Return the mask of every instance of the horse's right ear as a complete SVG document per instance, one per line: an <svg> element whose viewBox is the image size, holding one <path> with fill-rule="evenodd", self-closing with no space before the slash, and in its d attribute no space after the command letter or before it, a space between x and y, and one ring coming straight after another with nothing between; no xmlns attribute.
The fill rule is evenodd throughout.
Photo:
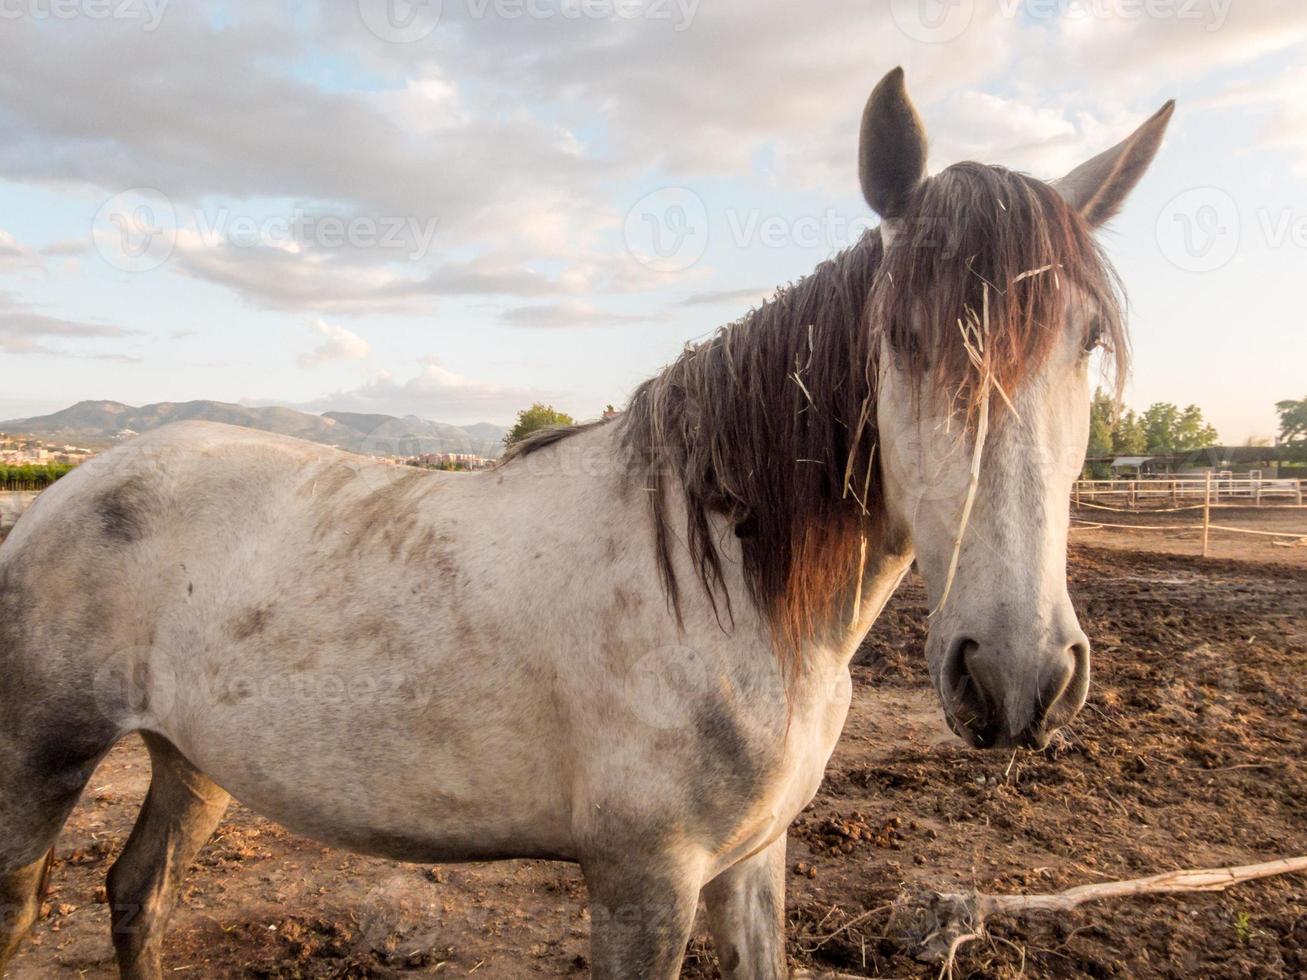
<svg viewBox="0 0 1307 980"><path fill-rule="evenodd" d="M927 143L924 127L906 91L903 68L898 67L887 74L871 93L862 117L859 151L859 172L862 189L867 202L883 219L892 220L904 214L911 195L925 178Z"/></svg>

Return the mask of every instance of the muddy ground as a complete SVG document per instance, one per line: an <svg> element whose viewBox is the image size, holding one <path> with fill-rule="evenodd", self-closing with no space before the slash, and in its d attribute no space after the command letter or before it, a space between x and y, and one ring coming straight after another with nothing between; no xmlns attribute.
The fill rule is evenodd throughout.
<svg viewBox="0 0 1307 980"><path fill-rule="evenodd" d="M1246 863L1307 852L1307 562L1262 560L1269 544L1236 561L1134 551L1115 538L1112 549L1076 545L1071 566L1072 593L1095 648L1092 700L1065 737L1045 751L980 755L945 734L922 660L924 601L919 582L905 583L856 660L853 710L820 794L789 834L789 951L796 967L866 976L934 976L939 968L916 961L897 935L888 906L907 889L1040 891L1185 867ZM573 867L543 862L431 867L395 864L325 849L234 806L192 872L166 944L165 973L206 977L585 976L588 925L582 881ZM1223 893L1138 899L994 924L989 938L962 947L954 976L1286 977L1307 975L1307 876L1253 882ZM135 739L117 747L95 776L61 839L45 916L6 974L8 978L113 977L103 877L127 835L148 781L148 759ZM711 949L701 931L690 944L684 974L696 978L716 976Z"/></svg>

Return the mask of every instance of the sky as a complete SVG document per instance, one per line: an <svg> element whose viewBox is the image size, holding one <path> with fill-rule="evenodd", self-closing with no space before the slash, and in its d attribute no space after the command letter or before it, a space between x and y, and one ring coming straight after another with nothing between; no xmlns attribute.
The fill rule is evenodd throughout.
<svg viewBox="0 0 1307 980"><path fill-rule="evenodd" d="M1157 162L1101 238L1129 293L1135 364L1126 403L1199 403L1228 444L1275 433L1274 401L1307 396L1304 276L1307 271L1307 5L1298 0L526 0L261 0L243 3L152 0L0 0L0 419L45 413L86 398L139 403L204 399L503 423L536 399L593 418L695 341L851 243L876 220L860 197L855 165L858 121L870 88L899 64L931 136L930 170L969 158L1053 179L1126 136L1169 97L1179 105Z"/></svg>

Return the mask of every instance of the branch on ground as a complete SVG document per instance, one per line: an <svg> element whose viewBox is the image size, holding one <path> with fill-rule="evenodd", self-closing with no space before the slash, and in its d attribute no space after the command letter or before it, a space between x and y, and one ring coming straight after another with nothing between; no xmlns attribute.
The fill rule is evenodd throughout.
<svg viewBox="0 0 1307 980"><path fill-rule="evenodd" d="M942 975L951 975L953 962L962 944L983 937L986 921L992 917L1036 911L1065 911L1091 901L1153 894L1219 891L1239 883L1283 874L1307 872L1307 855L1242 866L1208 869L1179 870L1140 878L1083 885L1053 894L1012 895L992 895L976 892L964 894L931 892L905 902L896 931L916 947L918 959L944 963Z"/></svg>

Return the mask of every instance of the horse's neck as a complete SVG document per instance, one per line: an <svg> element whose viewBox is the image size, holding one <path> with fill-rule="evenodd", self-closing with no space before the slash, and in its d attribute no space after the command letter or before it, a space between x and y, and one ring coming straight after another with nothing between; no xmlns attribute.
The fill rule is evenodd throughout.
<svg viewBox="0 0 1307 980"><path fill-rule="evenodd" d="M849 587L847 601L842 604L842 612L837 620L829 625L827 634L833 637L831 652L840 668L845 667L859 648L886 604L906 574L914 558L908 537L890 526L886 517L886 523L878 526L868 536L867 552L856 579Z"/></svg>

